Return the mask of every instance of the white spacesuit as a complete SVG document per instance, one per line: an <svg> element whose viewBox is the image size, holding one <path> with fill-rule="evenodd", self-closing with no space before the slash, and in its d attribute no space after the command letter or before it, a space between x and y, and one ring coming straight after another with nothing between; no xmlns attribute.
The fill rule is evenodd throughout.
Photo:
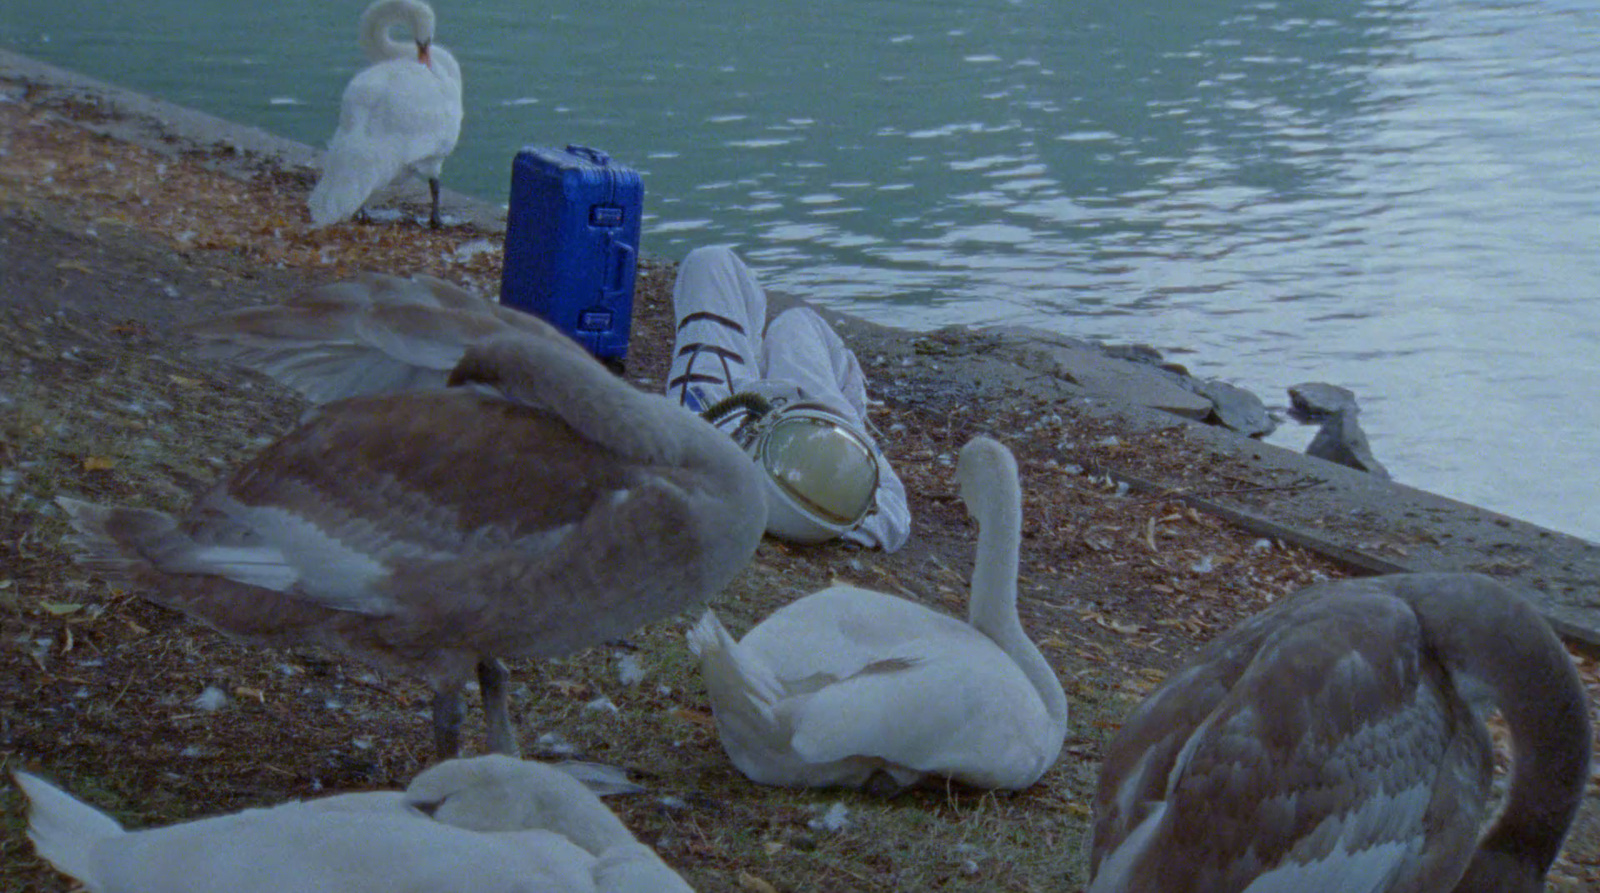
<svg viewBox="0 0 1600 893"><path fill-rule="evenodd" d="M677 331L666 393L693 412L717 409L712 422L738 440L768 472L768 533L790 542L812 543L840 537L862 545L895 551L907 540L911 523L903 485L867 432L865 378L858 361L823 318L806 306L790 308L766 324L766 297L750 270L730 248L710 247L693 250L681 263L674 291Z"/></svg>

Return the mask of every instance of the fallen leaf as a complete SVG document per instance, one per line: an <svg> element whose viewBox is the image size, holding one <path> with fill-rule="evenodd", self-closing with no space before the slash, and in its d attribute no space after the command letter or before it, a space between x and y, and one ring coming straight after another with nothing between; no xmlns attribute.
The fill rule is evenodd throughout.
<svg viewBox="0 0 1600 893"><path fill-rule="evenodd" d="M169 374L169 379L175 383L185 387L194 387L203 383L200 380L175 374Z"/></svg>
<svg viewBox="0 0 1600 893"><path fill-rule="evenodd" d="M741 889L752 891L756 893L777 893L776 888L768 882L747 872L741 871L739 875L739 882Z"/></svg>
<svg viewBox="0 0 1600 893"><path fill-rule="evenodd" d="M82 609L83 605L79 603L70 603L46 601L42 601L39 606L50 614L58 616L74 613Z"/></svg>
<svg viewBox="0 0 1600 893"><path fill-rule="evenodd" d="M117 460L106 457L94 456L84 457L82 464L83 470L88 471L102 471L114 468Z"/></svg>
<svg viewBox="0 0 1600 893"><path fill-rule="evenodd" d="M1124 635L1138 633L1143 629L1140 625L1121 621L1109 618L1097 612L1089 612L1085 617L1098 625Z"/></svg>
<svg viewBox="0 0 1600 893"><path fill-rule="evenodd" d="M669 715L679 719L709 727L714 727L715 723L714 716L706 712L679 707L670 711Z"/></svg>
<svg viewBox="0 0 1600 893"><path fill-rule="evenodd" d="M590 690L586 684L571 680L552 680L546 683L549 687L554 688L564 696L569 697L586 697Z"/></svg>

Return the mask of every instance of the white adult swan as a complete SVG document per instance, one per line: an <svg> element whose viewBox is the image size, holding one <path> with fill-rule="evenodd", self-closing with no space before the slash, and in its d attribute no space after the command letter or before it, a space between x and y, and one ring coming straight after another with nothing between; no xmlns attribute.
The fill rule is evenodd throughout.
<svg viewBox="0 0 1600 893"><path fill-rule="evenodd" d="M351 79L343 94L339 124L324 159L322 175L307 201L314 225L320 227L345 219L359 210L375 190L408 173L428 181L432 201L429 224L440 228L440 178L443 162L455 148L462 122L462 79L458 64L449 51L433 42L435 18L432 9L420 0L378 0L367 7L359 23L360 45L372 64ZM399 25L409 29L413 43L395 41L388 32Z"/></svg>
<svg viewBox="0 0 1600 893"><path fill-rule="evenodd" d="M931 775L985 788L1020 789L1031 785L1056 761L1064 741L1069 707L1057 676L1022 628L1016 606L1021 523L1021 497L1015 460L1005 446L980 436L962 448L956 474L962 498L980 526L967 624L896 596L838 584L784 606L736 643L709 610L689 634L690 647L698 653L723 745L738 770L758 783L793 786L880 786L883 773L897 790Z"/></svg>
<svg viewBox="0 0 1600 893"><path fill-rule="evenodd" d="M457 754L462 690L476 668L487 713L490 750L517 753L499 658L556 656L618 637L709 597L741 571L759 543L766 519L760 471L728 437L661 396L641 392L609 372L577 345L532 316L504 326L473 312L437 309L437 319L457 315L459 328L437 327L435 347L450 357L454 387L383 393L331 402L197 499L181 517L143 509L102 507L63 498L84 563L108 575L132 579L150 599L185 612L230 635L265 644L320 644L389 669L413 673L434 688L434 742L441 758ZM317 368L354 388L337 361ZM357 282L333 289L362 294Z"/></svg>
<svg viewBox="0 0 1600 893"><path fill-rule="evenodd" d="M419 775L404 792L340 795L129 832L111 818L32 775L17 771L15 778L31 802L29 836L40 856L96 893L149 893L179 889L192 893L304 893L338 890L359 893L400 890L544 893L687 893L691 889L580 783L556 768L497 756L443 762Z"/></svg>
<svg viewBox="0 0 1600 893"><path fill-rule="evenodd" d="M1108 745L1095 800L1096 816L1091 846L1091 893L1118 891L1345 893L1349 892L1539 891L1588 784L1591 741L1587 698L1565 650L1532 607L1489 578L1465 574L1414 574L1318 584L1282 600L1211 643L1139 705ZM1509 793L1499 819L1484 833L1493 763L1488 735L1478 710L1498 708L1510 729L1515 760Z"/></svg>

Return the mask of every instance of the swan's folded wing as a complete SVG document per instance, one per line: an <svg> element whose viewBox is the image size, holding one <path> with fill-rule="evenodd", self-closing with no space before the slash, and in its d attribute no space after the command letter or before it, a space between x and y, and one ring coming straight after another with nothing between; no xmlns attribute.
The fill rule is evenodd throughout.
<svg viewBox="0 0 1600 893"><path fill-rule="evenodd" d="M539 830L486 835L415 817L312 809L297 804L188 823L126 835L100 846L100 868L108 893L154 893L181 889L190 893L313 893L330 890L370 893L397 890L427 890L436 893L552 893L589 888L593 858L558 835Z"/></svg>
<svg viewBox="0 0 1600 893"><path fill-rule="evenodd" d="M1429 686L1419 684L1415 618L1396 599L1321 603L1315 598L1259 615L1188 667L1132 714L1109 748L1096 797L1097 815L1091 860L1097 875L1090 891L1237 889L1248 883L1263 891L1312 889L1381 890L1400 864L1415 866L1425 826L1443 810L1460 809L1471 780L1439 782L1438 768L1448 750L1465 745L1425 717L1443 709Z"/></svg>
<svg viewBox="0 0 1600 893"><path fill-rule="evenodd" d="M1062 746L1036 693L1027 679L997 647L941 641L939 654L879 659L852 676L779 704L779 714L793 727L793 750L808 763L824 764L857 758L876 759L924 774L951 777L976 786L1011 789L1028 786L1053 763Z"/></svg>
<svg viewBox="0 0 1600 893"><path fill-rule="evenodd" d="M187 326L187 330L203 339L202 355L254 368L320 404L349 397L444 386L450 372L473 341L511 328L491 314L419 305L370 305L326 303L290 305L237 311Z"/></svg>
<svg viewBox="0 0 1600 893"><path fill-rule="evenodd" d="M443 386L472 343L498 334L525 337L559 344L572 351L566 362L578 362L582 349L540 318L501 306L442 280L420 275L409 279L381 274L364 274L353 279L324 285L297 295L284 305L239 310L189 324L184 330L202 339L201 355L235 362L266 374L319 404L349 397Z"/></svg>
<svg viewBox="0 0 1600 893"><path fill-rule="evenodd" d="M816 688L801 681L808 679L837 680L853 676L875 660L900 653L907 642L965 642L983 637L964 623L903 598L845 584L837 584L787 604L761 622L741 640L741 645L760 659L790 691Z"/></svg>
<svg viewBox="0 0 1600 893"><path fill-rule="evenodd" d="M360 103L364 117L362 134L366 140L382 145L386 154L398 159L403 167L431 157L441 160L452 152L458 139L463 113L460 80L453 82L442 73L406 60L396 60L369 67L350 82L343 100L345 110ZM448 54L442 48L436 48L441 56ZM342 118L340 130L346 129Z"/></svg>
<svg viewBox="0 0 1600 893"><path fill-rule="evenodd" d="M439 278L424 274L415 274L409 277L368 271L363 271L348 279L313 287L295 294L285 302L292 305L347 304L364 306L383 305L415 305L490 313L497 305L482 295Z"/></svg>

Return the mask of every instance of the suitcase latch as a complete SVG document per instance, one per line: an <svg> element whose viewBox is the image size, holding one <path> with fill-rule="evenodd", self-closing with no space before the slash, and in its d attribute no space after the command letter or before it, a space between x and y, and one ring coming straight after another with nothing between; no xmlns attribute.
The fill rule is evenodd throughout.
<svg viewBox="0 0 1600 893"><path fill-rule="evenodd" d="M610 205L596 205L591 208L589 218L590 225L597 227L617 227L622 225L624 215L623 210L620 206Z"/></svg>

